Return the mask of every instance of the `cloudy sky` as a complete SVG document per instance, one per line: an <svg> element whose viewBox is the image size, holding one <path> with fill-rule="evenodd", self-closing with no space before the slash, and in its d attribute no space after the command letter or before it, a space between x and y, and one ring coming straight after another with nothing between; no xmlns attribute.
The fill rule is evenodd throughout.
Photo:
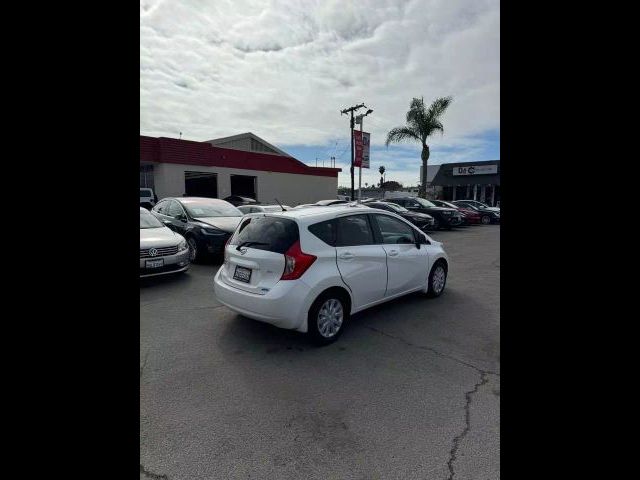
<svg viewBox="0 0 640 480"><path fill-rule="evenodd" d="M387 179L415 185L419 178L420 148L410 144L384 147L387 130L403 124L411 97L424 97L426 104L441 96L452 95L455 100L443 117L444 135L437 134L431 141L432 149L430 163L499 159L500 126L499 1L489 0L357 0L140 0L140 134L172 137L200 141L251 131L309 165L321 164L333 154L342 170L338 184L349 185L349 121L338 110L362 102L375 111L365 119L365 131L371 132L371 169L363 172L363 183L376 183L380 164L387 168Z"/></svg>

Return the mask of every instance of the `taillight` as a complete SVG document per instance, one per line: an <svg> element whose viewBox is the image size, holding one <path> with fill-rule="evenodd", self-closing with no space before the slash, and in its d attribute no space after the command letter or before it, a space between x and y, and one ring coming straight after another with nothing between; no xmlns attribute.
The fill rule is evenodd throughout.
<svg viewBox="0 0 640 480"><path fill-rule="evenodd" d="M300 278L318 257L302 252L299 241L296 241L285 253L285 267L282 275L281 280L294 280Z"/></svg>

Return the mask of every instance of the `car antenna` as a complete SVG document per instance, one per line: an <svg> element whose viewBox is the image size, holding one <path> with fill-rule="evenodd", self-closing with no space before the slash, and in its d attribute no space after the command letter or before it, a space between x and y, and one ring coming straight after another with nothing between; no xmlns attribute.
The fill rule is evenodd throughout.
<svg viewBox="0 0 640 480"><path fill-rule="evenodd" d="M286 211L282 205L278 200L277 198L274 198L275 200L281 208L283 210L281 211Z"/></svg>

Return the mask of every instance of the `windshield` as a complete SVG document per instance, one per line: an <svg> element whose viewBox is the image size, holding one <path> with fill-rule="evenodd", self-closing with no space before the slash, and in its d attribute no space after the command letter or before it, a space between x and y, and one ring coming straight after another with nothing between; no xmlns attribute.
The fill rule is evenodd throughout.
<svg viewBox="0 0 640 480"><path fill-rule="evenodd" d="M159 228L163 227L163 224L154 216L147 211L142 211L141 209L140 214L140 229Z"/></svg>
<svg viewBox="0 0 640 480"><path fill-rule="evenodd" d="M140 197L151 197L151 191L147 190L140 190Z"/></svg>
<svg viewBox="0 0 640 480"><path fill-rule="evenodd" d="M397 212L407 212L409 211L405 208L399 205L391 203L387 203L387 205Z"/></svg>
<svg viewBox="0 0 640 480"><path fill-rule="evenodd" d="M282 208L279 206L266 206L264 207L263 208L264 212L275 212L282 211Z"/></svg>
<svg viewBox="0 0 640 480"><path fill-rule="evenodd" d="M435 205L429 201L425 199L417 197L414 200L424 207L435 207Z"/></svg>
<svg viewBox="0 0 640 480"><path fill-rule="evenodd" d="M188 201L182 201L182 204L185 208L190 216L195 218L202 217L232 217L243 216L243 213L239 209L228 203L223 201L190 200Z"/></svg>

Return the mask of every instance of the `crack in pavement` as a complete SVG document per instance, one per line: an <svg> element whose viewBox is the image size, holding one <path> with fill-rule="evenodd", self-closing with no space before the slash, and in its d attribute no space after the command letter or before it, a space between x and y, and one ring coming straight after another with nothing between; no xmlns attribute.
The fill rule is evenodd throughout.
<svg viewBox="0 0 640 480"><path fill-rule="evenodd" d="M147 351L147 353L145 355L143 364L140 368L140 379L142 378L144 370L146 366L149 353L149 351Z"/></svg>
<svg viewBox="0 0 640 480"><path fill-rule="evenodd" d="M481 374L491 374L500 377L500 373L488 370L485 370L465 361L450 355L441 352L431 347L415 344L404 339L367 325L363 325L363 327L382 335L399 341L407 345L420 349L429 351L441 357L449 359L459 364L466 366L475 370Z"/></svg>
<svg viewBox="0 0 640 480"><path fill-rule="evenodd" d="M471 391L465 392L465 397L466 401L465 406L465 426L462 432L453 439L453 444L449 454L449 459L447 463L449 474L447 480L453 480L455 473L453 466L457 457L457 453L461 440L467 435L470 430L470 407L473 394L477 393L477 392L480 387L488 382L488 372L482 372L480 382L476 383Z"/></svg>
<svg viewBox="0 0 640 480"><path fill-rule="evenodd" d="M364 327L386 337L399 341L409 346L431 352L441 357L449 359L459 364L471 368L480 373L480 381L476 383L471 391L465 393L465 426L462 432L453 439L453 444L449 454L449 460L446 462L450 473L446 480L453 480L455 473L453 466L457 457L457 453L461 440L467 435L470 430L470 406L473 394L477 393L478 389L489 381L488 375L493 375L500 377L499 373L483 369L450 355L441 352L431 347L414 344L400 337L389 334L383 331L370 326L364 325Z"/></svg>
<svg viewBox="0 0 640 480"><path fill-rule="evenodd" d="M145 475L146 476L155 480L167 480L170 478L165 474L161 475L148 471L141 463L140 466L140 473Z"/></svg>

